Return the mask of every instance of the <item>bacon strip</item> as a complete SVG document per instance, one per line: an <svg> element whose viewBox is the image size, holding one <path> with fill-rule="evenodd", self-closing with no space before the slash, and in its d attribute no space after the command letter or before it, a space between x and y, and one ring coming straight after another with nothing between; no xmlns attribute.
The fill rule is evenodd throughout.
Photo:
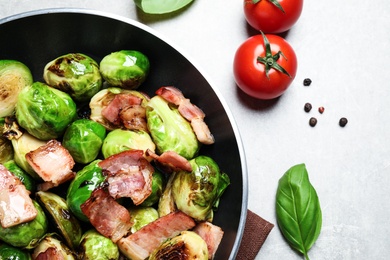
<svg viewBox="0 0 390 260"><path fill-rule="evenodd" d="M121 94L116 94L115 96L107 106L102 110L102 114L107 120L116 125L120 125L119 114L122 109L123 109L132 105L139 105L142 103L142 99L133 95L120 93Z"/></svg>
<svg viewBox="0 0 390 260"><path fill-rule="evenodd" d="M80 207L83 213L87 216L91 223L96 229L100 233L106 237L110 238L113 242L117 242L121 238L126 235L132 226L131 218L130 217L130 212L126 208L121 205L113 198L109 194L104 187L99 187L93 191L90 198L84 203Z"/></svg>
<svg viewBox="0 0 390 260"><path fill-rule="evenodd" d="M202 222L197 224L193 231L199 235L206 242L208 249L209 255L209 259L213 259L214 256L222 239L224 233L222 229L219 227L209 222Z"/></svg>
<svg viewBox="0 0 390 260"><path fill-rule="evenodd" d="M102 169L104 173L108 176L107 181L109 185L108 189L111 196L116 199L122 197L130 197L136 206L140 204L152 193L152 175L154 171L154 168L144 156L142 150L128 150L109 157L102 161L98 164Z"/></svg>
<svg viewBox="0 0 390 260"><path fill-rule="evenodd" d="M156 93L167 101L172 103L178 106L178 109L181 115L189 121L196 135L199 142L206 144L213 144L215 140L209 129L207 125L204 121L205 115L203 111L198 107L190 102L190 100L184 97L184 96L180 90L174 87L170 86L165 86L167 87L162 87L157 90Z"/></svg>
<svg viewBox="0 0 390 260"><path fill-rule="evenodd" d="M0 163L0 221L3 228L7 228L10 227L33 220L37 215L37 211L33 204L32 200L29 196L30 192L26 189L22 182L2 165Z"/></svg>
<svg viewBox="0 0 390 260"><path fill-rule="evenodd" d="M29 164L33 169L46 183L39 185L38 189L43 190L47 190L51 188L51 187L55 187L65 182L74 178L75 174L72 170L75 164L74 160L67 149L63 147L59 141L55 140L50 140L44 145L39 147L35 150L31 151L26 154L26 159Z"/></svg>
<svg viewBox="0 0 390 260"><path fill-rule="evenodd" d="M149 149L147 149L145 153L146 155L151 157L158 162L172 171L181 170L187 171L190 172L192 171L192 167L188 160L182 156L173 151L167 151L163 153L160 155L158 155Z"/></svg>
<svg viewBox="0 0 390 260"><path fill-rule="evenodd" d="M161 217L145 226L136 232L119 240L117 244L121 252L127 257L133 260L142 260L147 258L153 251L159 247L162 242L169 238L176 236L181 232L193 228L196 224L193 219L184 213L179 211L177 211L165 216Z"/></svg>

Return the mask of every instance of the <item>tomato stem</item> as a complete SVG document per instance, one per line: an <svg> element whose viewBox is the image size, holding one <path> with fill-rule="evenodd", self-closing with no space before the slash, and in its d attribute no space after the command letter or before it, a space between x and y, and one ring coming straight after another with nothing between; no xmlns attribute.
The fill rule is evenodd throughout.
<svg viewBox="0 0 390 260"><path fill-rule="evenodd" d="M277 0L267 0L270 2L274 5L280 10L284 13L285 13L284 9L283 8ZM248 3L256 4L260 2L261 1L263 0L248 0L244 2L247 4Z"/></svg>
<svg viewBox="0 0 390 260"><path fill-rule="evenodd" d="M261 33L263 37L265 49L265 57L257 57L257 61L263 64L264 64L267 78L269 79L269 70L272 68L286 75L291 78L291 75L279 64L277 62L281 56L285 59L287 60L283 53L279 50L276 54L272 55L271 48L270 44L267 38L263 32L261 32Z"/></svg>

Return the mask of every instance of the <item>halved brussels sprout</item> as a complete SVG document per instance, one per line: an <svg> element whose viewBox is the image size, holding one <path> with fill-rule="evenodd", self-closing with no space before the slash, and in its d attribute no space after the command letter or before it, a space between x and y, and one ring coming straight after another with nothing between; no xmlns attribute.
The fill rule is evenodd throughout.
<svg viewBox="0 0 390 260"><path fill-rule="evenodd" d="M0 117L5 117L14 114L15 107L17 102L18 96L21 90L33 83L33 78L30 69L24 64L18 61L14 60L0 60L0 105Z"/></svg>
<svg viewBox="0 0 390 260"><path fill-rule="evenodd" d="M48 235L43 238L38 245L34 250L32 255L33 259L55 259L72 260L77 259L73 256L73 252L61 241L57 238L52 235Z"/></svg>
<svg viewBox="0 0 390 260"><path fill-rule="evenodd" d="M23 183L27 190L31 191L29 192L34 192L36 189L36 183L32 176L27 173L21 168L18 166L14 160L11 160L4 163L3 162L3 166L9 170L12 173L19 179L20 179L22 183Z"/></svg>
<svg viewBox="0 0 390 260"><path fill-rule="evenodd" d="M112 130L117 129L123 127L120 125L115 125L108 120L104 117L102 112L118 94L127 94L135 96L142 99L141 106L146 107L149 98L144 94L138 91L132 90L128 90L115 87L110 87L100 91L92 97L89 104L91 111L90 119L91 119L101 124L108 130Z"/></svg>
<svg viewBox="0 0 390 260"><path fill-rule="evenodd" d="M111 86L115 86L120 87L126 89L135 89L139 87L145 80L149 72L150 64L148 58L142 53L138 51L132 50L121 50L107 55L101 60L100 65L100 71L103 77Z"/></svg>
<svg viewBox="0 0 390 260"><path fill-rule="evenodd" d="M13 246L18 247L29 249L34 248L38 244L40 240L46 233L48 229L48 221L44 212L40 205L34 200L33 201L34 205L38 212L38 213L35 219L29 222L23 223L16 226L11 227L7 228L3 228L0 224L0 240L1 240Z"/></svg>
<svg viewBox="0 0 390 260"><path fill-rule="evenodd" d="M133 222L133 226L131 228L131 232L134 233L143 227L152 222L158 219L159 217L158 213L156 209L152 207L136 207L129 209L129 210L131 214L131 221Z"/></svg>
<svg viewBox="0 0 390 260"><path fill-rule="evenodd" d="M208 250L206 242L202 239L199 235L192 231L184 231L179 235L167 240L160 245L158 249L157 249L150 255L149 260L170 259L182 259L183 256L186 256L185 259L204 260L208 260Z"/></svg>
<svg viewBox="0 0 390 260"><path fill-rule="evenodd" d="M69 208L74 215L80 220L85 222L89 222L89 220L83 213L80 208L81 204L82 204L89 199L92 193L98 186L104 182L105 178L103 174L102 169L97 164L102 160L95 160L89 164L79 171L77 173L75 177L71 182L68 189L66 197L66 201Z"/></svg>
<svg viewBox="0 0 390 260"><path fill-rule="evenodd" d="M45 82L49 85L69 94L75 101L80 102L88 101L102 88L102 78L100 74L98 63L90 57L84 54L78 53L69 53L53 60L46 64L43 75Z"/></svg>
<svg viewBox="0 0 390 260"><path fill-rule="evenodd" d="M116 244L110 239L102 235L94 229L90 229L84 233L80 243L80 259L87 260L114 260L119 259L119 254L120 256L119 250Z"/></svg>
<svg viewBox="0 0 390 260"><path fill-rule="evenodd" d="M0 163L3 163L13 159L14 154L11 141L7 138L3 136L5 120L5 118L0 118Z"/></svg>
<svg viewBox="0 0 390 260"><path fill-rule="evenodd" d="M159 96L154 96L148 103L146 111L148 128L159 153L162 153L168 151L173 151L188 159L192 159L198 153L200 146L195 134L189 122L181 116L177 108L172 106L165 100Z"/></svg>
<svg viewBox="0 0 390 260"><path fill-rule="evenodd" d="M28 251L15 247L5 244L0 244L0 259L3 260L31 260L31 256Z"/></svg>
<svg viewBox="0 0 390 260"><path fill-rule="evenodd" d="M16 116L18 124L32 135L39 139L44 140L56 139L62 135L67 127L74 119L76 115L76 105L70 96L66 93L39 82L36 82L20 91L16 107Z"/></svg>
<svg viewBox="0 0 390 260"><path fill-rule="evenodd" d="M26 132L25 132L18 138L13 138L11 141L13 147L14 153L14 160L16 164L36 180L39 180L40 178L36 172L35 172L27 161L25 155L29 152L35 150L41 146L46 144L46 142L38 139Z"/></svg>
<svg viewBox="0 0 390 260"><path fill-rule="evenodd" d="M85 119L80 119L71 123L71 124L66 130L64 135L62 144L69 152L72 156L75 161L79 163L86 164L96 159L100 151L103 141L106 136L106 130L103 126L96 122L91 120Z"/></svg>
<svg viewBox="0 0 390 260"><path fill-rule="evenodd" d="M160 217L165 216L177 210L172 193L172 188L173 182L175 178L176 172L172 172L169 176L167 183L160 197L158 204L158 212Z"/></svg>
<svg viewBox="0 0 390 260"><path fill-rule="evenodd" d="M223 193L231 182L227 174L221 172L218 165L211 157L201 155L191 160L190 161L193 170L191 173L184 171L176 172L175 178L172 185L172 194L177 208L198 221L202 221L207 220L211 222L213 214L213 210L218 206L219 200Z"/></svg>
<svg viewBox="0 0 390 260"><path fill-rule="evenodd" d="M37 200L46 211L50 219L55 225L59 232L65 240L68 246L73 250L77 248L80 242L82 234L82 230L80 224L76 218L69 210L67 205L65 199L54 193L45 191L38 191L36 194Z"/></svg>
<svg viewBox="0 0 390 260"><path fill-rule="evenodd" d="M129 130L115 129L107 134L106 138L104 140L102 147L102 151L104 158L108 158L110 156L124 151L133 149L146 151L148 149L155 151L155 145L150 136L147 132L143 131L135 131Z"/></svg>
<svg viewBox="0 0 390 260"><path fill-rule="evenodd" d="M147 207L152 206L158 202L163 192L165 185L165 178L164 174L156 170L153 174L152 177L152 193L148 196L146 200L145 200L139 205L142 206Z"/></svg>

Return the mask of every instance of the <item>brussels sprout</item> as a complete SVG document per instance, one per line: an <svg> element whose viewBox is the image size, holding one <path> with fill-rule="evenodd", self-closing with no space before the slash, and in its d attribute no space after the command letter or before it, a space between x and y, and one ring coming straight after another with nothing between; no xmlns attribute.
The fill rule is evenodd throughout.
<svg viewBox="0 0 390 260"><path fill-rule="evenodd" d="M119 254L120 256L119 250L116 244L110 239L102 235L94 229L86 231L83 235L80 245L81 250L80 255L80 259L87 260L114 260L119 259Z"/></svg>
<svg viewBox="0 0 390 260"><path fill-rule="evenodd" d="M164 188L165 181L165 177L161 172L157 171L155 171L152 176L152 193L148 196L146 200L143 201L140 205L140 206L144 206L147 207L152 206L158 202L163 192Z"/></svg>
<svg viewBox="0 0 390 260"><path fill-rule="evenodd" d="M106 130L103 126L96 122L91 120L85 119L80 119L71 123L71 124L66 130L64 135L62 144L69 152L72 156L75 161L79 163L86 164L96 159L100 151L103 141L106 136Z"/></svg>
<svg viewBox="0 0 390 260"><path fill-rule="evenodd" d="M95 94L92 98L89 104L91 111L90 119L91 119L101 124L108 130L112 130L123 127L120 125L114 125L103 116L102 112L118 94L126 94L133 95L137 97L142 99L141 106L146 107L149 98L144 94L138 91L132 90L127 90L119 88L113 87L109 87L111 88L104 89Z"/></svg>
<svg viewBox="0 0 390 260"><path fill-rule="evenodd" d="M5 122L5 118L0 118L0 163L3 163L13 159L14 154L11 141L9 139L2 135L4 132L5 127L4 126Z"/></svg>
<svg viewBox="0 0 390 260"><path fill-rule="evenodd" d="M6 168L18 178L19 178L26 188L28 190L33 193L36 189L36 184L34 179L27 173L21 168L18 166L14 160L11 160L4 163L3 164L4 167Z"/></svg>
<svg viewBox="0 0 390 260"><path fill-rule="evenodd" d="M0 224L0 240L1 240L11 245L16 247L20 247L30 249L35 247L39 241L46 233L48 229L48 221L44 212L40 205L34 200L33 201L34 205L38 212L37 216L34 220L8 228L3 228Z"/></svg>
<svg viewBox="0 0 390 260"><path fill-rule="evenodd" d="M160 217L165 216L177 210L172 193L172 188L173 182L175 178L176 172L172 172L169 176L167 183L160 197L158 204L158 212Z"/></svg>
<svg viewBox="0 0 390 260"><path fill-rule="evenodd" d="M148 260L169 259L182 259L183 256L186 256L185 259L208 260L208 250L206 242L202 239L199 235L192 231L184 231L179 235L167 240L160 245L149 257Z"/></svg>
<svg viewBox="0 0 390 260"><path fill-rule="evenodd" d="M14 114L15 107L17 102L18 96L21 90L33 83L33 78L31 72L27 66L22 63L18 61L12 60L0 60L0 105L0 117L10 116L10 115Z"/></svg>
<svg viewBox="0 0 390 260"><path fill-rule="evenodd" d="M133 149L146 151L148 149L155 151L155 145L150 136L147 132L143 131L136 131L128 130L116 129L108 133L103 143L102 148L102 153L105 159L110 156L124 151Z"/></svg>
<svg viewBox="0 0 390 260"><path fill-rule="evenodd" d="M34 250L32 255L33 259L53 259L74 260L75 258L71 250L63 243L58 239L51 235L48 235L43 238L38 245Z"/></svg>
<svg viewBox="0 0 390 260"><path fill-rule="evenodd" d="M80 224L76 218L72 214L69 210L67 205L65 199L56 194L50 192L44 191L38 191L36 194L37 200L46 211L51 220L55 225L60 233L64 238L68 246L73 250L77 248L80 242L82 234L82 230Z"/></svg>
<svg viewBox="0 0 390 260"><path fill-rule="evenodd" d="M89 199L92 193L98 186L104 182L105 178L102 172L102 169L97 164L102 160L95 160L89 164L79 171L77 173L75 177L70 184L67 191L66 200L68 206L72 213L80 220L85 222L89 222L89 220L83 213L80 208L80 207L85 201Z"/></svg>
<svg viewBox="0 0 390 260"><path fill-rule="evenodd" d="M133 226L131 228L131 232L134 233L143 227L152 222L158 219L159 217L157 210L152 207L135 207L128 210L131 212L131 221L133 222Z"/></svg>
<svg viewBox="0 0 390 260"><path fill-rule="evenodd" d="M27 133L23 133L18 139L14 138L11 140L14 152L14 160L16 164L36 180L39 180L40 178L38 175L32 168L27 161L25 155L29 152L35 150L41 146L46 144L46 142L38 139L31 135Z"/></svg>
<svg viewBox="0 0 390 260"><path fill-rule="evenodd" d="M36 82L25 88L20 92L16 108L16 116L18 124L32 135L39 139L44 140L56 139L63 134L66 128L74 119L76 115L76 105L69 95L61 91L39 82Z"/></svg>
<svg viewBox="0 0 390 260"><path fill-rule="evenodd" d="M26 251L19 248L15 247L5 244L1 244L0 247L0 259L3 260L31 260L31 255Z"/></svg>
<svg viewBox="0 0 390 260"><path fill-rule="evenodd" d="M208 220L211 222L213 214L213 209L218 206L219 199L230 183L230 180L227 174L221 172L216 162L212 158L202 155L190 160L193 170L191 173L184 171L177 172L173 181L172 188L172 192L174 200L178 209L192 217L198 221Z"/></svg>
<svg viewBox="0 0 390 260"><path fill-rule="evenodd" d="M192 129L190 123L181 116L177 108L170 106L169 103L159 96L155 96L149 101L146 112L148 128L159 153L162 153L166 151L173 151L188 159L192 159L198 152L200 146L195 134Z"/></svg>
<svg viewBox="0 0 390 260"><path fill-rule="evenodd" d="M139 87L145 80L149 72L150 64L148 58L142 53L138 51L132 50L121 50L107 55L101 60L100 65L100 71L103 77L111 86L115 86L120 87L126 89L135 89Z"/></svg>
<svg viewBox="0 0 390 260"><path fill-rule="evenodd" d="M102 78L100 74L98 63L90 57L84 54L78 53L69 53L53 60L46 64L43 75L45 82L49 85L69 94L75 101L80 102L88 101L102 88Z"/></svg>

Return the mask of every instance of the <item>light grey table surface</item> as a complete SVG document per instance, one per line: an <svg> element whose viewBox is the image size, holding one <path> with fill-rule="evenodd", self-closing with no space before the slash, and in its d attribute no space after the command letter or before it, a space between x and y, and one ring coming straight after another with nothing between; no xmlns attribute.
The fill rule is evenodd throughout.
<svg viewBox="0 0 390 260"><path fill-rule="evenodd" d="M232 62L235 51L244 40L255 33L246 24L240 0L196 0L191 6L175 16L153 19L138 12L132 0L68 0L64 1L42 0L0 0L0 18L32 10L57 7L78 7L99 10L138 20L159 32L181 49L206 72L227 102L241 133L247 161L249 180L249 209L276 225L275 209L275 194L279 179L289 167L299 163L305 163L312 183L319 196L323 213L323 225L321 234L308 255L313 259L388 259L390 252L390 77L390 2L385 0L371 1L336 0L322 1L305 1L301 19L284 37L291 43L298 57L299 68L294 82L285 94L275 102L261 102L247 97L237 90L232 73ZM302 259L284 241L277 226L275 226L256 259ZM348 117L349 123L343 129L338 125L339 117ZM314 109L309 113L305 113L302 108L306 102L312 103ZM311 116L317 117L319 123L313 128L307 124ZM303 87L303 78L312 78L311 87ZM319 114L317 110L319 106L325 106L325 113Z"/></svg>

